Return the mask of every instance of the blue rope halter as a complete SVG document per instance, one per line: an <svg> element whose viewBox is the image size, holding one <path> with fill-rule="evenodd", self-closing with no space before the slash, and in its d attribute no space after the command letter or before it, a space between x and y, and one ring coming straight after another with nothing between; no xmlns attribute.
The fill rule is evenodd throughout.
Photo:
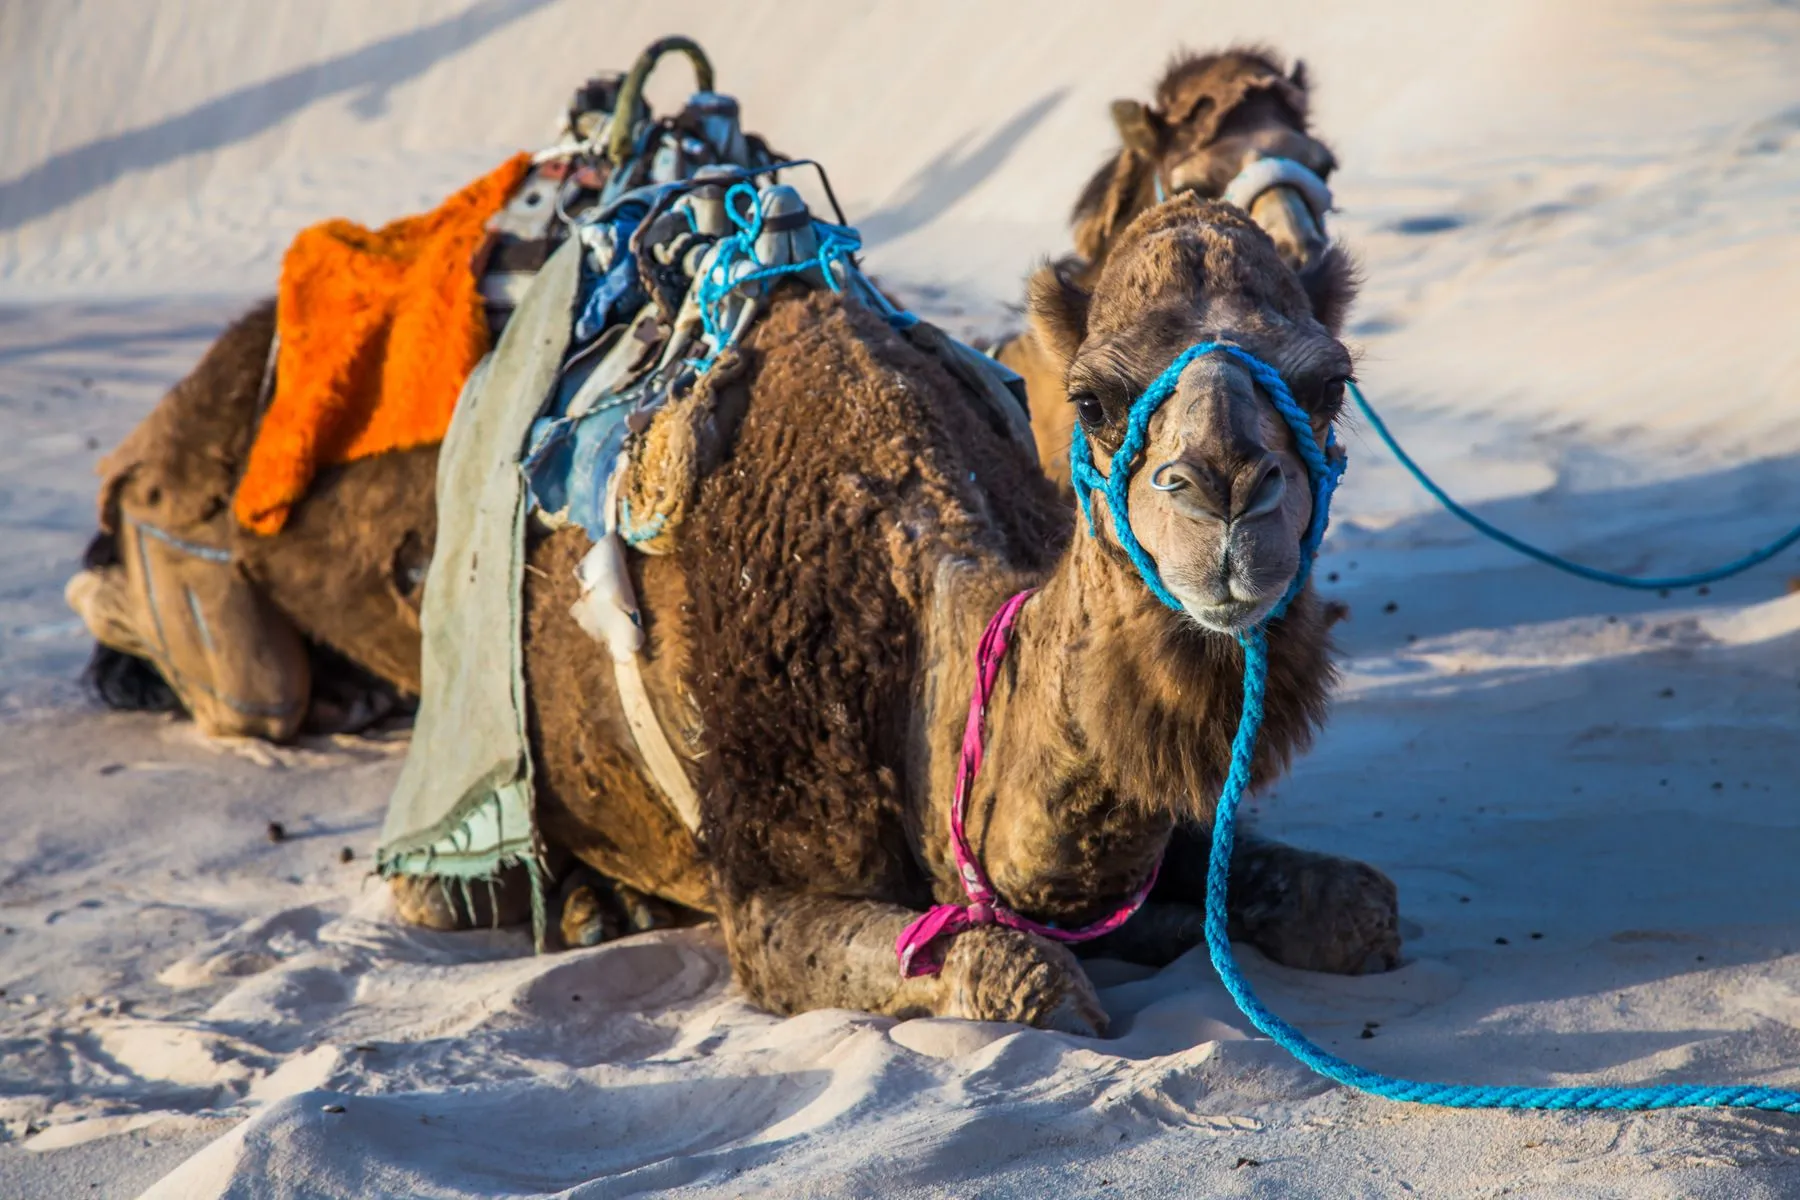
<svg viewBox="0 0 1800 1200"><path fill-rule="evenodd" d="M1077 423L1071 446L1072 474L1091 536L1095 535L1089 492L1100 489L1107 501L1115 533L1152 593L1171 608L1182 608L1162 583L1153 560L1130 531L1127 498L1128 482L1145 445L1150 417L1173 393L1180 375L1196 358L1222 352L1246 365L1292 431L1311 478L1314 497L1313 515L1302 543L1300 565L1286 595L1262 624L1238 636L1245 655L1243 706L1232 746L1230 768L1216 807L1206 884L1205 935L1211 961L1237 1007L1258 1029L1313 1070L1337 1082L1392 1100L1464 1108L1645 1110L1690 1107L1721 1107L1800 1112L1800 1092L1757 1086L1718 1087L1698 1086L1541 1088L1455 1085L1405 1080L1361 1068L1317 1046L1260 1002L1233 955L1227 934L1226 904L1237 813L1250 782L1252 758L1263 719L1268 667L1267 622L1280 615L1307 581L1327 524L1330 501L1345 464L1329 432L1324 450L1316 443L1309 420L1276 370L1234 344L1209 341L1193 346L1176 359L1131 406L1126 435L1113 459L1110 478L1095 468L1086 435Z"/></svg>

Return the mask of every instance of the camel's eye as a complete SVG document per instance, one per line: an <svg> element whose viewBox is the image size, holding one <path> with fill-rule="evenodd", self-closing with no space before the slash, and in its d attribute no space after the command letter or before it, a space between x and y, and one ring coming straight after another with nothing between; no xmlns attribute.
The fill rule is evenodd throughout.
<svg viewBox="0 0 1800 1200"><path fill-rule="evenodd" d="M1325 382L1319 390L1317 401L1313 407L1315 412L1321 415L1335 416L1342 408L1346 393L1346 387L1350 377L1336 377Z"/></svg>
<svg viewBox="0 0 1800 1200"><path fill-rule="evenodd" d="M1094 394L1083 392L1072 397L1079 417L1083 424L1090 428L1097 428L1105 424L1106 416L1104 406Z"/></svg>

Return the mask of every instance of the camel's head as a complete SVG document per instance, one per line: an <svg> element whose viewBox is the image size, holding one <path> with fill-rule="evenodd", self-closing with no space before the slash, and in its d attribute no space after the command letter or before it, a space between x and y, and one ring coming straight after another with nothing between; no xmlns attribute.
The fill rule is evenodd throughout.
<svg viewBox="0 0 1800 1200"><path fill-rule="evenodd" d="M1235 344L1278 371L1309 419L1319 446L1342 405L1353 362L1336 331L1354 285L1343 253L1330 250L1306 285L1283 265L1269 236L1232 206L1188 195L1151 209L1127 227L1089 291L1056 266L1042 268L1031 282L1031 317L1037 336L1064 364L1066 388L1099 471L1129 471L1129 528L1154 560L1162 583L1194 621L1216 632L1237 633L1267 617L1294 579L1312 509L1312 486L1289 427L1244 364L1227 354L1206 354L1185 367L1174 391L1150 418L1143 452L1130 462L1116 461L1133 405L1160 373L1189 347L1208 340ZM1106 501L1098 491L1091 493L1096 529L1109 546L1120 546Z"/></svg>
<svg viewBox="0 0 1800 1200"><path fill-rule="evenodd" d="M1286 71L1275 54L1259 49L1234 49L1217 54L1179 56L1170 66L1148 106L1132 99L1114 102L1112 115L1122 140L1122 149L1089 180L1071 217L1078 251L1091 263L1100 263L1131 219L1160 200L1182 192L1237 201L1273 239L1285 263L1296 271L1313 271L1330 245L1322 223L1327 196L1286 163L1298 163L1323 184L1337 164L1328 147L1307 133L1308 82L1302 62Z"/></svg>

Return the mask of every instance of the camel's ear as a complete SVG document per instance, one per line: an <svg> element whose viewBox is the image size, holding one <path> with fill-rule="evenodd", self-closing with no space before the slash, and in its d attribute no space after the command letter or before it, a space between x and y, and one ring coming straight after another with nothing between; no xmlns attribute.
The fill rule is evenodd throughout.
<svg viewBox="0 0 1800 1200"><path fill-rule="evenodd" d="M1307 68L1304 60L1296 59L1288 76L1289 82L1302 93L1309 91L1309 82Z"/></svg>
<svg viewBox="0 0 1800 1200"><path fill-rule="evenodd" d="M1137 101L1125 99L1113 102L1111 109L1113 121L1126 148L1147 157L1153 157L1161 151L1161 136L1157 116Z"/></svg>
<svg viewBox="0 0 1800 1200"><path fill-rule="evenodd" d="M1358 288L1357 272L1354 263L1345 251L1334 245L1300 276L1314 315L1334 338L1341 336L1343 325Z"/></svg>
<svg viewBox="0 0 1800 1200"><path fill-rule="evenodd" d="M1028 291L1028 310L1031 327L1041 346L1051 354L1059 366L1065 369L1085 340L1091 296L1076 283L1062 264L1047 264L1035 272L1030 281Z"/></svg>

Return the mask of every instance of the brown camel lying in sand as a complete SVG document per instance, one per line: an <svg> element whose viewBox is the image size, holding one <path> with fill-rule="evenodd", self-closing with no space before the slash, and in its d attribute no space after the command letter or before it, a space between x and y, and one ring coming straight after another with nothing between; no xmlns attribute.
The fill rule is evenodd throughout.
<svg viewBox="0 0 1800 1200"><path fill-rule="evenodd" d="M608 879L565 890L564 929L610 906L606 930L674 920L661 900L720 917L737 976L755 1001L780 1013L832 1006L1097 1029L1105 1021L1086 977L1065 947L1013 929L979 927L950 942L940 975L903 979L895 966L894 937L928 903L961 900L945 817L979 636L1002 599L1034 584L988 716L989 755L970 800L970 843L1009 906L1068 928L1116 909L1168 852L1151 903L1094 950L1147 962L1165 962L1201 939L1206 817L1225 770L1242 678L1233 630L1260 618L1292 579L1311 497L1288 432L1239 366L1218 356L1195 363L1153 423L1145 464L1181 463L1202 485L1186 496L1133 483L1132 524L1189 610L1177 615L1153 600L1110 536L1069 538L1070 516L1036 466L941 367L851 298L779 290L745 340L745 369L713 399L737 424L727 458L701 478L674 555L631 558L648 637L643 671L652 704L703 800L698 842L656 790L624 720L608 655L570 617L586 533L567 527L533 542L526 579L524 661L538 815L546 842ZM1230 207L1185 196L1143 215L1120 234L1091 287L1048 268L1032 284L1033 332L1066 369L1101 460L1117 443L1130 399L1184 347L1207 336L1234 339L1282 370L1321 431L1336 417L1350 358L1315 312L1341 312L1351 284L1342 268L1312 276L1310 296L1263 232ZM417 683L416 578L432 541L432 450L371 458L330 473L277 538L236 537L245 571L300 630L406 688ZM1398 954L1394 885L1360 863L1248 839L1233 862L1232 918L1238 935L1290 966L1345 972L1393 966ZM1272 628L1268 713L1255 774L1265 787L1308 742L1324 711L1332 673L1323 607L1308 590ZM226 336L197 372L222 388L184 418L191 460L226 477L255 414L251 355L230 361L233 335L269 318L259 309ZM397 883L403 914L435 924L453 923L428 879ZM1287 488L1279 506L1257 504L1276 474Z"/></svg>
<svg viewBox="0 0 1800 1200"><path fill-rule="evenodd" d="M1299 163L1325 181L1336 166L1331 150L1307 132L1308 80L1301 62L1288 71L1271 51L1239 47L1216 54L1178 56L1165 72L1149 105L1129 100L1114 102L1112 115L1121 138L1120 148L1090 177L1069 217L1076 252L1059 263L1060 270L1090 287L1123 229L1162 197L1184 192L1220 199L1247 168L1260 160L1283 159ZM1034 436L1045 471L1062 489L1069 489L1069 445L1076 414L1068 403L1058 359L1028 330L994 348L995 356L1026 379ZM1334 253L1312 204L1294 185L1251 186L1243 204L1248 213L1273 239L1283 260L1298 273L1330 271L1324 260ZM1336 326L1345 314L1337 311L1315 313L1327 326ZM1348 299L1327 291L1330 301L1342 303Z"/></svg>
<svg viewBox="0 0 1800 1200"><path fill-rule="evenodd" d="M1110 535L1065 537L1070 520L1032 463L972 406L959 385L864 307L823 294L779 296L748 338L747 368L714 402L741 412L729 457L701 480L675 555L639 563L652 652L652 691L666 726L692 731L689 766L702 799L701 854L618 852L607 841L665 810L628 748L603 653L568 616L585 535L565 529L532 548L525 656L545 834L614 879L718 913L737 977L756 1002L781 1013L831 1006L1097 1029L1105 1020L1078 962L1061 944L1005 927L978 926L948 943L941 975L904 979L895 967L895 937L929 904L964 900L950 848L948 813L979 638L1002 600L1033 585L987 714L987 757L970 796L968 841L1008 906L1069 929L1116 911L1170 850L1151 904L1113 936L1108 952L1161 962L1198 941L1206 843L1187 822L1206 819L1226 769L1243 679L1235 632L1262 619L1294 579L1312 494L1289 432L1239 364L1219 356L1195 363L1154 421L1132 492L1132 526L1186 610L1176 614L1155 600ZM1351 360L1265 234L1233 208L1185 196L1146 213L1124 231L1090 291L1050 269L1032 285L1033 329L1065 366L1100 458L1118 445L1130 401L1184 347L1227 337L1281 369L1321 436L1336 416ZM1291 964L1342 971L1392 964L1398 951L1392 883L1362 864L1254 842L1234 862L1233 912L1241 935ZM1332 675L1323 606L1306 590L1270 631L1272 672L1255 777L1265 787L1307 743L1323 714ZM1151 486L1161 463L1197 482L1173 493ZM1316 282L1339 293L1349 286L1343 271Z"/></svg>

